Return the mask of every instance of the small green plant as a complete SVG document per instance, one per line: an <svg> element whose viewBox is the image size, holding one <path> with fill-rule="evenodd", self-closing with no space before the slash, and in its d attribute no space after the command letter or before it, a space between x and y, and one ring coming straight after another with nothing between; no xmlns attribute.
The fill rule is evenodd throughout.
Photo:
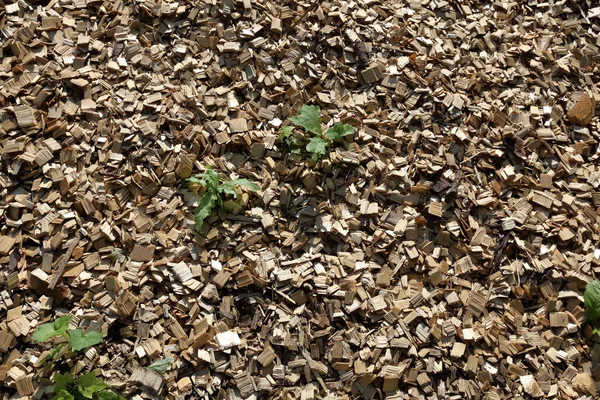
<svg viewBox="0 0 600 400"><path fill-rule="evenodd" d="M293 127L288 125L282 128L282 132L280 136L283 141L289 149L290 153L295 154L301 154L301 141L299 137L295 133Z"/></svg>
<svg viewBox="0 0 600 400"><path fill-rule="evenodd" d="M34 340L38 342L46 342L55 337L61 336L68 340L73 350L79 351L102 342L103 336L101 332L94 331L84 332L80 329L68 330L69 326L72 320L72 316L68 315L65 315L58 318L54 321L50 323L40 325L33 335Z"/></svg>
<svg viewBox="0 0 600 400"><path fill-rule="evenodd" d="M109 400L125 400L123 397L114 392L107 390L107 385L101 380L97 378L95 372L93 372L80 376L75 382L73 374L69 373L61 374L55 374L54 379L55 382L53 392L55 395L51 400L84 400L88 399Z"/></svg>
<svg viewBox="0 0 600 400"><path fill-rule="evenodd" d="M75 382L73 374L68 372L63 374L58 373L54 375L54 386L52 391L55 395L52 400L82 400L87 399L110 400L125 400L121 396L107 389L107 385L101 380L97 378L95 372L93 372L80 376ZM68 329L72 321L72 316L68 315L64 315L49 323L43 324L39 326L33 335L33 339L38 342L47 342L56 337L63 337L67 342L73 351L80 351L89 347L93 346L102 342L103 336L101 332L93 331L85 332L80 329ZM48 356L43 361L53 360L65 344L61 343L52 348Z"/></svg>
<svg viewBox="0 0 600 400"><path fill-rule="evenodd" d="M330 147L335 142L341 142L343 137L353 135L355 131L354 127L348 124L338 123L329 129L324 133L322 129L321 111L319 107L313 106L303 105L298 115L289 118L290 122L297 126L302 127L306 133L313 136L306 142L306 137L294 131L294 128L288 125L282 128L281 138L292 154L301 154L302 143L306 143L306 151L311 154L311 159L316 162L322 157L327 155Z"/></svg>
<svg viewBox="0 0 600 400"><path fill-rule="evenodd" d="M207 165L205 173L193 175L186 180L191 184L192 191L194 185L199 185L204 191L195 210L195 228L200 233L204 219L210 216L213 208L217 205L222 208L225 196L230 195L237 199L239 194L237 188L244 188L254 192L258 191L260 188L256 183L244 178L238 179L226 180L221 183L221 174L215 171Z"/></svg>

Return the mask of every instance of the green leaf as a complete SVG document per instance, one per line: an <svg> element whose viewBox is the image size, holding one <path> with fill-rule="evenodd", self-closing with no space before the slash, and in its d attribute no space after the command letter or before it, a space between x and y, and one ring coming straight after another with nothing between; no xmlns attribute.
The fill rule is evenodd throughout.
<svg viewBox="0 0 600 400"><path fill-rule="evenodd" d="M218 188L219 192L231 195L233 195L235 199L236 198L238 197L238 193L235 190L235 185L233 185L226 181Z"/></svg>
<svg viewBox="0 0 600 400"><path fill-rule="evenodd" d="M313 137L306 146L306 150L312 154L312 161L316 161L322 156L326 155L327 151L328 143L323 139L319 137Z"/></svg>
<svg viewBox="0 0 600 400"><path fill-rule="evenodd" d="M328 130L325 136L332 141L340 141L344 136L353 135L356 129L352 126L347 124L338 123Z"/></svg>
<svg viewBox="0 0 600 400"><path fill-rule="evenodd" d="M285 139L291 137L293 137L293 132L294 128L291 126L287 125L282 128L282 132L280 136L281 138Z"/></svg>
<svg viewBox="0 0 600 400"><path fill-rule="evenodd" d="M77 390L86 398L92 399L94 393L101 391L108 386L101 380L97 378L95 373L93 371L89 373L82 376L78 379L77 386Z"/></svg>
<svg viewBox="0 0 600 400"><path fill-rule="evenodd" d="M54 381L55 383L53 391L55 393L67 390L68 392L69 387L73 382L73 374L68 372L64 374L56 374L54 377Z"/></svg>
<svg viewBox="0 0 600 400"><path fill-rule="evenodd" d="M321 112L319 107L313 106L303 105L300 110L299 115L289 118L290 121L295 124L302 127L307 131L312 133L315 135L320 136L322 135L321 122Z"/></svg>
<svg viewBox="0 0 600 400"><path fill-rule="evenodd" d="M210 190L206 191L201 198L194 212L195 216L195 227L197 232L201 232L202 226L204 219L208 217L211 213L216 201L218 197L216 190Z"/></svg>
<svg viewBox="0 0 600 400"><path fill-rule="evenodd" d="M52 399L53 400L74 400L74 398L69 392L65 390L61 390L60 392L55 395Z"/></svg>
<svg viewBox="0 0 600 400"><path fill-rule="evenodd" d="M600 336L600 329L598 328L597 328L593 330L592 333L593 334Z"/></svg>
<svg viewBox="0 0 600 400"><path fill-rule="evenodd" d="M165 373L169 368L173 362L174 358L170 356L168 356L164 358L156 361L147 367L149 369L159 373Z"/></svg>
<svg viewBox="0 0 600 400"><path fill-rule="evenodd" d="M186 179L188 182L197 183L204 187L208 190L215 190L218 188L221 175L220 173L213 170L210 166L206 166L206 171L203 173L194 175Z"/></svg>
<svg viewBox="0 0 600 400"><path fill-rule="evenodd" d="M186 179L189 182L201 184L204 184L205 181L202 179L202 175L200 174L195 174L197 175L193 175Z"/></svg>
<svg viewBox="0 0 600 400"><path fill-rule="evenodd" d="M213 170L207 165L205 173L195 175L187 179L188 182L200 184L206 189L199 201L194 213L195 217L195 227L198 232L201 232L203 222L211 213L216 204L222 207L222 200L218 193L222 193L231 194L237 198L236 185L254 191L261 189L257 184L247 179L237 179L225 181L223 184L220 184L221 174Z"/></svg>
<svg viewBox="0 0 600 400"><path fill-rule="evenodd" d="M260 186L254 182L248 179L242 178L239 179L227 180L219 187L219 191L228 194L233 195L236 199L238 195L234 187L239 186L245 188L254 192L258 191L260 188Z"/></svg>
<svg viewBox="0 0 600 400"><path fill-rule="evenodd" d="M597 280L593 280L587 284L584 295L584 304L586 316L587 323L594 323L600 316L600 282Z"/></svg>
<svg viewBox="0 0 600 400"><path fill-rule="evenodd" d="M68 315L63 315L54 321L50 323L40 325L34 333L33 335L33 339L38 342L45 342L54 337L63 335L67 330L72 320L72 316Z"/></svg>
<svg viewBox="0 0 600 400"><path fill-rule="evenodd" d="M295 154L301 154L300 141L293 131L293 127L289 126L286 126L282 128L283 133L280 136L288 148L290 153Z"/></svg>
<svg viewBox="0 0 600 400"><path fill-rule="evenodd" d="M97 392L96 395L98 399L99 400L124 400L126 399L116 393L108 390L102 390L104 391Z"/></svg>
<svg viewBox="0 0 600 400"><path fill-rule="evenodd" d="M194 212L195 218L195 228L200 233L204 219L210 215L216 202L220 201L218 194L219 183L221 178L221 174L213 170L210 166L206 166L206 171L202 174L195 175L187 179L188 182L197 183L203 186L206 190L202 196Z"/></svg>
<svg viewBox="0 0 600 400"><path fill-rule="evenodd" d="M75 329L68 332L70 338L71 344L74 350L79 351L102 342L103 336L101 332L94 331L84 332L80 329Z"/></svg>
<svg viewBox="0 0 600 400"><path fill-rule="evenodd" d="M207 165L207 169L205 174L206 180L206 187L212 189L216 189L218 186L221 178L221 174L220 173L215 171Z"/></svg>

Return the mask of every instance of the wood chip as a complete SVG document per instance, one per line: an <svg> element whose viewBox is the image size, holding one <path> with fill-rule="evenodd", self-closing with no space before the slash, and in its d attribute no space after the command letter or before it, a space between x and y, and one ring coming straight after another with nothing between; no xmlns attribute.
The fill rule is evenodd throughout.
<svg viewBox="0 0 600 400"><path fill-rule="evenodd" d="M571 123L582 126L585 126L589 124L593 118L595 114L596 103L594 98L587 93L583 93L572 107L568 110L567 115Z"/></svg>

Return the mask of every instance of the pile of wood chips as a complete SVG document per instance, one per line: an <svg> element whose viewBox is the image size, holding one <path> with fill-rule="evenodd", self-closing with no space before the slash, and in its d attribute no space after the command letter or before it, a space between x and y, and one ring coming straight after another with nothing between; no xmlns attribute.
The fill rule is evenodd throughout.
<svg viewBox="0 0 600 400"><path fill-rule="evenodd" d="M128 399L526 399L530 398L593 399L600 388L600 340L585 322L582 291L600 269L600 114L600 8L595 0L462 1L442 0L354 0L327 2L252 0L7 0L0 9L0 399L43 399L56 371L35 364L49 347L31 339L36 327L70 312L73 328L102 330L106 340L62 365L77 375L92 371ZM321 106L324 124L347 123L357 127L356 135L318 162L290 154L279 137L280 130L304 103ZM184 180L210 166L228 178L244 177L261 184L260 192L244 194L245 207L237 215L215 210L199 234L194 229L194 197ZM144 367L169 355L175 360L167 373L157 374Z"/></svg>

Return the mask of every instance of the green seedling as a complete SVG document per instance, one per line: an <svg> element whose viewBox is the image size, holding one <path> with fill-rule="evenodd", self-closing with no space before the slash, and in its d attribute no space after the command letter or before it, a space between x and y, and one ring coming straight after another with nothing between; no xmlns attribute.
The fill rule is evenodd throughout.
<svg viewBox="0 0 600 400"><path fill-rule="evenodd" d="M338 123L323 133L322 127L321 112L320 108L316 106L303 105L298 115L289 118L290 122L297 126L303 128L305 132L312 136L308 141L305 148L307 152L311 154L311 160L316 161L328 154L330 148L334 142L342 142L343 137L355 134L355 128L349 124ZM289 126L282 127L281 138L292 154L300 154L302 144L306 138L299 134L295 133L293 127Z"/></svg>
<svg viewBox="0 0 600 400"><path fill-rule="evenodd" d="M33 335L33 339L38 342L45 342L49 340L54 337L63 336L65 335L67 331L72 320L72 316L68 315L65 315L58 318L53 322L40 325L34 333Z"/></svg>
<svg viewBox="0 0 600 400"><path fill-rule="evenodd" d="M69 373L61 374L55 374L54 379L54 385L53 392L55 395L51 400L85 400L89 399L108 400L125 400L123 397L107 389L107 385L102 380L97 378L95 372L91 372L81 376L75 381L73 374Z"/></svg>
<svg viewBox="0 0 600 400"><path fill-rule="evenodd" d="M80 329L77 329L68 331L70 341L72 346L74 350L79 351L92 346L98 344L102 342L103 336L101 332L93 331L88 332L84 332Z"/></svg>
<svg viewBox="0 0 600 400"><path fill-rule="evenodd" d="M68 340L73 350L78 351L93 346L102 342L103 337L102 333L94 331L84 332L80 329L68 330L69 326L72 320L72 316L68 315L64 315L49 323L40 325L34 333L33 335L33 339L38 342L46 342L55 337L61 336Z"/></svg>
<svg viewBox="0 0 600 400"><path fill-rule="evenodd" d="M123 397L107 389L107 385L101 380L97 378L95 372L91 372L81 376L75 382L73 374L68 373L54 375L53 400L83 400L87 399L110 400L124 400ZM80 329L68 329L72 321L72 316L68 315L64 315L52 322L40 325L33 334L33 339L38 342L47 342L56 337L62 337L67 340L73 351L80 351L89 347L93 346L102 342L103 336L101 332L93 331L85 332ZM54 347L44 361L52 360L65 344L59 344Z"/></svg>
<svg viewBox="0 0 600 400"><path fill-rule="evenodd" d="M195 185L199 185L204 191L195 210L195 229L200 232L204 220L211 214L212 210L215 206L223 207L224 197L230 195L237 199L239 194L238 188L244 188L254 192L260 189L259 185L247 179L237 179L221 181L221 174L215 171L207 165L205 173L190 176L187 180L193 190Z"/></svg>
<svg viewBox="0 0 600 400"><path fill-rule="evenodd" d="M288 125L282 128L282 132L280 136L283 141L289 150L293 154L301 154L301 138L297 136L295 132L293 127Z"/></svg>

